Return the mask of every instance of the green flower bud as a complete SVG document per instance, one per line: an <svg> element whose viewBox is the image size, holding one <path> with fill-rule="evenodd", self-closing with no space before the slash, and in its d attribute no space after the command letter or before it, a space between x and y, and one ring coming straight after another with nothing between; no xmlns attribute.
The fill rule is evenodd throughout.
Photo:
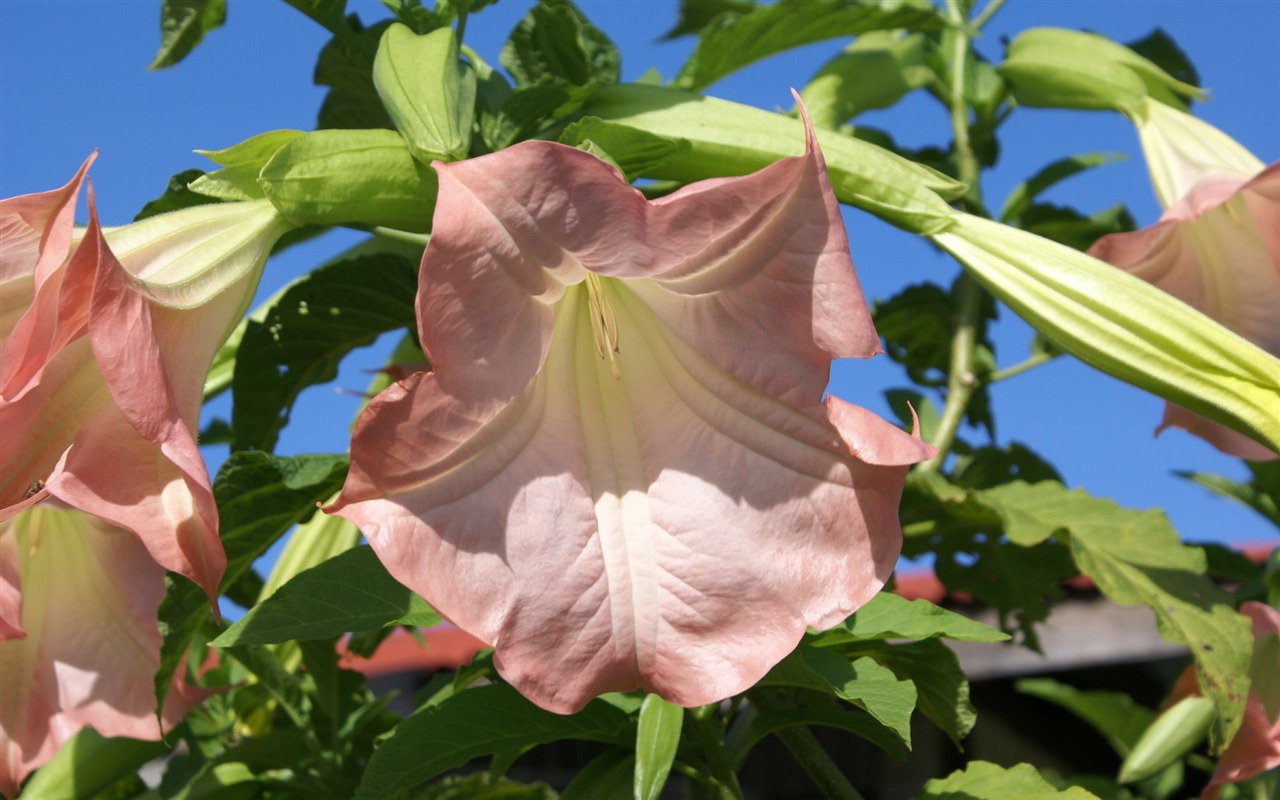
<svg viewBox="0 0 1280 800"><path fill-rule="evenodd" d="M415 232L429 231L438 186L434 171L414 159L403 139L395 132L383 130L319 130L287 142L262 168L258 183L282 216L295 224L348 224L382 226Z"/></svg>
<svg viewBox="0 0 1280 800"><path fill-rule="evenodd" d="M1148 96L1175 107L1184 107L1181 97L1203 99L1205 95L1199 88L1175 79L1154 63L1124 46L1099 35L1064 29L1043 27L1029 29L1019 34L1009 46L1007 57L998 70L1011 85L1017 101L1026 106L1120 111L1132 114Z"/></svg>
<svg viewBox="0 0 1280 800"><path fill-rule="evenodd" d="M1280 360L1189 306L1144 281L1074 249L992 221L956 212L951 226L929 239L958 259L979 282L1058 346L1098 369L1238 431L1280 452Z"/></svg>
<svg viewBox="0 0 1280 800"><path fill-rule="evenodd" d="M470 148L476 91L476 77L470 67L459 61L458 43L452 28L441 28L422 36L415 35L407 26L396 23L388 27L381 39L374 63L373 81L379 97L416 159L426 165L435 160L453 161L465 158Z"/></svg>
<svg viewBox="0 0 1280 800"><path fill-rule="evenodd" d="M685 181L744 174L760 169L782 157L799 154L801 121L741 104L659 86L636 84L600 86L583 107L584 114L667 138L688 141L691 147L674 152L646 174L650 177ZM963 194L964 185L940 173L858 139L829 131L817 132L834 193L841 202L858 206L904 229L924 233L939 230L953 211L942 198Z"/></svg>

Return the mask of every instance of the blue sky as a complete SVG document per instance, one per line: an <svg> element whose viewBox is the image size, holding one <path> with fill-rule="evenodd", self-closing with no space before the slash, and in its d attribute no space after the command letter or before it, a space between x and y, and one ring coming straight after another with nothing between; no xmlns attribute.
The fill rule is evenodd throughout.
<svg viewBox="0 0 1280 800"><path fill-rule="evenodd" d="M311 129L324 92L310 82L314 59L328 34L280 0L229 0L228 22L176 68L146 72L159 37L158 2L138 0L0 0L0 197L42 190L62 184L93 148L102 152L91 173L103 219L108 225L125 223L176 171L209 165L191 150L222 148L267 129ZM1027 442L1057 466L1069 483L1133 508L1164 507L1187 540L1276 541L1275 529L1256 516L1171 475L1174 470L1209 471L1240 478L1242 466L1192 437L1174 430L1155 440L1151 434L1161 415L1162 402L1065 358L992 388L999 442ZM1028 27L1044 25L1093 30L1124 42L1142 37L1159 25L1191 56L1212 96L1195 113L1230 134L1268 163L1280 158L1280 0L1009 0L978 45L994 61L1003 53L1003 40ZM988 204L997 207L1010 188L1048 162L1073 153L1115 151L1130 158L1063 183L1048 199L1090 212L1124 201L1143 225L1159 216L1131 125L1118 115L1022 109L1006 127L1001 164L984 179ZM859 211L847 211L854 262L868 298L887 298L911 281L951 282L959 267L919 241ZM651 66L670 78L688 55L693 40L657 41L676 19L672 0L585 0L579 6L622 50L624 79L634 79ZM710 87L708 93L765 108L790 107L789 87L800 87L843 43L833 40L763 61ZM284 453L342 450L358 398L322 387L306 391L279 448ZM945 113L919 92L889 111L866 114L858 122L888 129L903 145L944 144L949 138ZM837 364L830 391L887 416L882 390L908 383L896 365L885 358ZM336 232L292 251L267 266L261 296L360 238L352 232ZM490 62L530 2L504 0L471 18L466 41ZM1025 356L1030 330L1006 311L994 333L1000 364L1011 365ZM360 390L383 356L370 350L356 355L337 383ZM387 15L377 0L352 0L348 7L369 22Z"/></svg>

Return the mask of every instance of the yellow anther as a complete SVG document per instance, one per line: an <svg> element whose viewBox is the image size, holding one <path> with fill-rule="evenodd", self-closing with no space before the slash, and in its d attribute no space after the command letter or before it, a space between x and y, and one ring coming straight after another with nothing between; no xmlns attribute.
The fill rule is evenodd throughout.
<svg viewBox="0 0 1280 800"><path fill-rule="evenodd" d="M615 317L598 275L588 272L586 279L588 306L597 353L603 359L608 359L611 371L615 378L621 378L616 356L619 351L618 331Z"/></svg>

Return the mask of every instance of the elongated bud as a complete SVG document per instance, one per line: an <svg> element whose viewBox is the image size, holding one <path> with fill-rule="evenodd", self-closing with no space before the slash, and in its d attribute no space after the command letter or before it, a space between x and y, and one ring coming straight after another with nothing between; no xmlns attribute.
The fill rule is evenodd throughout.
<svg viewBox="0 0 1280 800"><path fill-rule="evenodd" d="M625 84L597 88L582 111L614 124L689 143L689 148L676 148L646 174L650 177L687 181L750 173L784 157L798 155L802 124L799 120L744 105L660 86ZM942 198L959 196L965 190L962 183L866 142L833 132L819 130L818 134L831 185L838 200L866 210L895 225L922 234L942 229L952 211ZM621 161L622 155L609 151Z"/></svg>
<svg viewBox="0 0 1280 800"><path fill-rule="evenodd" d="M434 160L454 161L467 157L470 147L476 91L476 78L469 66L460 62L456 36L451 28L444 27L419 37L403 24L395 23L386 30L381 39L374 63L373 82L379 96L414 157L425 166Z"/></svg>
<svg viewBox="0 0 1280 800"><path fill-rule="evenodd" d="M271 203L293 224L367 224L417 232L429 231L438 184L434 171L414 159L401 135L389 130L319 130L293 140L281 147L262 168L258 181Z"/></svg>
<svg viewBox="0 0 1280 800"><path fill-rule="evenodd" d="M1140 279L1071 248L992 221L957 212L950 228L929 238L957 258L980 283L1061 348L1100 370L1248 435L1280 453L1280 360L1189 306Z"/></svg>
<svg viewBox="0 0 1280 800"><path fill-rule="evenodd" d="M1115 110L1132 114L1148 96L1168 105L1185 107L1181 98L1203 99L1205 95L1201 89L1174 78L1154 63L1125 46L1098 35L1066 29L1043 27L1029 29L1021 33L1010 43L1006 60L997 70L1010 82L1017 102L1026 106L1099 110Z"/></svg>
<svg viewBox="0 0 1280 800"><path fill-rule="evenodd" d="M1195 696L1184 698L1158 716L1142 735L1121 766L1117 780L1121 783L1130 783L1150 777L1188 752L1204 739L1215 716L1215 709L1212 701L1204 697Z"/></svg>

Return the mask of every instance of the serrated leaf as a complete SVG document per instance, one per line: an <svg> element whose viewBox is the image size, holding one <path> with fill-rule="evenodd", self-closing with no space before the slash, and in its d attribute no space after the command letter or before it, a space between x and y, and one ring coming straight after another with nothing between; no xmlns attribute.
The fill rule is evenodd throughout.
<svg viewBox="0 0 1280 800"><path fill-rule="evenodd" d="M203 39L206 34L224 24L226 16L225 0L162 0L160 12L161 43L148 69L159 69L177 64L191 52Z"/></svg>
<svg viewBox="0 0 1280 800"><path fill-rule="evenodd" d="M869 657L888 668L901 679L911 681L917 691L917 707L959 747L961 741L972 729L976 721L976 712L970 699L970 686L954 652L938 639L895 644L873 641L850 644L845 649L847 654Z"/></svg>
<svg viewBox="0 0 1280 800"><path fill-rule="evenodd" d="M823 65L800 93L815 126L833 129L864 111L890 107L908 93L927 84L934 78L934 73L924 62L925 37L919 33L903 36L900 32L876 31L860 36L842 52Z"/></svg>
<svg viewBox="0 0 1280 800"><path fill-rule="evenodd" d="M662 36L661 40L670 40L684 36L698 34L719 15L727 12L735 15L751 11L756 4L753 0L680 0L677 21L673 28Z"/></svg>
<svg viewBox="0 0 1280 800"><path fill-rule="evenodd" d="M360 27L358 20L353 17L350 26L355 33L348 39L334 37L320 50L313 77L314 83L329 88L318 114L316 129L336 129L395 128L377 93L373 84L372 71L377 42L391 21L384 20L368 28Z"/></svg>
<svg viewBox="0 0 1280 800"><path fill-rule="evenodd" d="M516 80L518 86L530 86L549 81L563 81L574 86L617 82L620 74L620 57L614 44L604 33L589 22L574 5L566 0L541 0L517 25L500 54L499 61Z"/></svg>
<svg viewBox="0 0 1280 800"><path fill-rule="evenodd" d="M903 743L910 745L910 715L916 704L917 690L910 680L903 680L872 658L851 659L830 650L802 645L776 666L758 684L762 686L793 686L831 693L858 706L900 738Z"/></svg>
<svg viewBox="0 0 1280 800"><path fill-rule="evenodd" d="M679 88L696 90L707 86L726 75L763 58L795 47L837 37L857 35L868 31L901 28L923 29L941 27L943 23L933 6L926 0L780 0L774 4L754 6L739 13L720 13L702 28L696 48L671 84Z"/></svg>
<svg viewBox="0 0 1280 800"><path fill-rule="evenodd" d="M1022 632L1024 646L1039 650L1035 624L1047 618L1051 602L1061 596L1060 582L1078 573L1065 545L1055 540L1012 543L1002 537L1003 517L981 492L968 491L951 483L938 474L910 473L904 489L903 522L909 529L922 525L927 532L906 537L903 554L909 558L927 553L934 554L937 578L952 591L965 592L997 609L1002 630Z"/></svg>
<svg viewBox="0 0 1280 800"><path fill-rule="evenodd" d="M1130 696L1121 692L1097 691L1082 691L1050 678L1020 679L1015 685L1017 691L1055 704L1071 712L1086 722L1101 734L1122 759L1129 754L1156 714L1152 710L1134 702Z"/></svg>
<svg viewBox="0 0 1280 800"><path fill-rule="evenodd" d="M1003 222L1016 225L1018 220L1036 197L1058 183L1084 171L1111 163L1126 158L1122 153L1109 152L1072 155L1055 161L1044 167L1030 178L1020 183L1010 192L1003 205L999 218Z"/></svg>
<svg viewBox="0 0 1280 800"><path fill-rule="evenodd" d="M945 778L929 780L916 800L1097 800L1096 796L1078 786L1060 791L1042 777L1036 769L1028 764L1020 764L1007 769L989 762L973 761L965 769L957 771Z"/></svg>
<svg viewBox="0 0 1280 800"><path fill-rule="evenodd" d="M575 715L559 715L538 708L505 684L494 684L466 689L434 705L422 708L402 721L373 753L357 791L356 800L378 800L418 785L448 769L459 767L474 758L562 739L582 739L624 744L629 723L627 715L610 704L596 699Z"/></svg>
<svg viewBox="0 0 1280 800"><path fill-rule="evenodd" d="M875 301L872 311L877 331L884 340L886 351L891 358L904 366L912 380L922 386L943 386L947 384L951 361L952 336L959 312L959 299L955 285L949 292L934 283L911 285L890 299ZM979 383L975 388L966 409L966 419L970 424L982 426L994 437L994 418L991 413L989 395L984 384ZM988 323L996 317L995 306L988 295L982 303L974 331L976 345L988 354L995 351L987 333Z"/></svg>
<svg viewBox="0 0 1280 800"><path fill-rule="evenodd" d="M640 708L635 748L636 756L633 786L635 800L656 800L661 796L679 745L684 715L684 709L667 702L657 695L647 694Z"/></svg>
<svg viewBox="0 0 1280 800"><path fill-rule="evenodd" d="M236 358L232 381L234 449L272 450L299 393L310 386L335 379L340 360L355 348L371 344L378 335L398 328L415 328L414 298L417 284L417 265L409 258L385 253L357 257L326 266L290 286L259 322L250 321L245 328Z"/></svg>
<svg viewBox="0 0 1280 800"><path fill-rule="evenodd" d="M1151 62L1177 81L1193 86L1200 86L1199 74L1190 59L1169 34L1158 27L1141 39L1126 43L1127 47L1140 56ZM1162 89L1169 90L1159 84L1150 85L1152 96L1169 105L1177 107L1182 101L1170 92L1166 94L1157 90ZM1189 104L1196 97L1190 97L1185 100Z"/></svg>
<svg viewBox="0 0 1280 800"><path fill-rule="evenodd" d="M1252 472L1252 478L1245 484L1220 476L1203 473L1181 472L1177 474L1219 495L1236 501L1252 509L1280 528L1280 461L1265 462L1245 462L1246 467Z"/></svg>
<svg viewBox="0 0 1280 800"><path fill-rule="evenodd" d="M1101 237L1108 234L1131 231L1136 228L1136 223L1125 205L1119 204L1087 216L1074 209L1046 203L1033 203L1025 208L1018 219L1018 226L1029 232L1080 251L1085 251Z"/></svg>
<svg viewBox="0 0 1280 800"><path fill-rule="evenodd" d="M910 600L890 592L881 592L848 619L835 627L814 637L809 643L820 648L848 642L896 638L918 640L945 638L960 641L992 642L1009 640L1009 636L986 625L935 605L923 599Z"/></svg>
<svg viewBox="0 0 1280 800"><path fill-rule="evenodd" d="M762 711L752 719L746 732L727 753L734 765L740 764L756 743L768 735L784 728L800 725L831 727L855 734L875 744L898 761L905 761L906 749L901 739L864 711L840 706L834 703L790 708L779 708Z"/></svg>
<svg viewBox="0 0 1280 800"><path fill-rule="evenodd" d="M314 455L280 458L259 452L231 453L212 484L220 516L220 533L227 558L227 567L220 585L223 590L237 581L251 566L254 560L295 523L303 522L316 512L316 504L338 490L345 479L347 463L346 456ZM158 612L158 624L163 637L159 665L153 679L158 709L162 709L173 676L195 633L211 612L203 591L192 582L170 575L168 589Z"/></svg>
<svg viewBox="0 0 1280 800"><path fill-rule="evenodd" d="M1168 641L1187 644L1195 658L1200 685L1219 710L1211 738L1216 747L1225 747L1241 723L1248 682L1246 677L1252 639L1248 620L1236 612L1230 596L1205 577L1205 556L1199 549L1185 546L1162 512L1122 509L1110 500L1090 497L1081 490L1068 490L1056 483L1046 482L1032 485L1014 483L982 493L1003 517L1005 534L1018 543L1032 544L1061 531L1066 532L1072 555L1081 572L1094 580L1102 594L1122 605L1146 605L1155 612L1160 635Z"/></svg>
<svg viewBox="0 0 1280 800"><path fill-rule="evenodd" d="M950 478L956 485L968 488L985 489L1019 480L1030 483L1048 480L1061 482L1061 477L1054 467L1024 444L1017 442L1012 442L1004 447L986 446L970 450L957 448L958 455Z"/></svg>
<svg viewBox="0 0 1280 800"><path fill-rule="evenodd" d="M440 623L440 618L420 597L393 579L369 547L355 547L300 573L251 610L210 644L218 646L273 644L293 640L329 639L345 633L366 631L397 624L429 627Z"/></svg>

